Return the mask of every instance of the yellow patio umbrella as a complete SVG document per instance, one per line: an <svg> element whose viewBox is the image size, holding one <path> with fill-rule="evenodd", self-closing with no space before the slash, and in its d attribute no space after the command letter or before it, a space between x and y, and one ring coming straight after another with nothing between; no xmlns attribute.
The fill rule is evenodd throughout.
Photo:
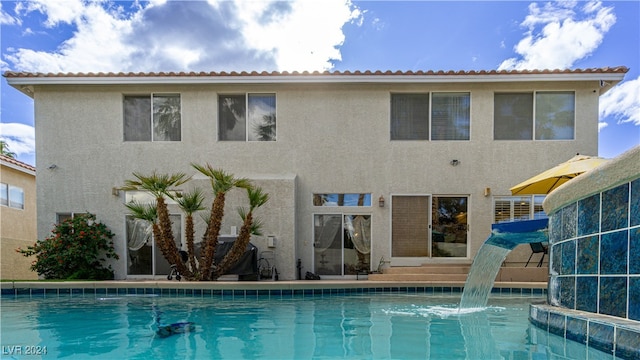
<svg viewBox="0 0 640 360"><path fill-rule="evenodd" d="M543 194L547 194L566 182L583 173L599 166L608 161L608 159L597 157L577 154L569 160L526 180L510 189L512 195Z"/></svg>

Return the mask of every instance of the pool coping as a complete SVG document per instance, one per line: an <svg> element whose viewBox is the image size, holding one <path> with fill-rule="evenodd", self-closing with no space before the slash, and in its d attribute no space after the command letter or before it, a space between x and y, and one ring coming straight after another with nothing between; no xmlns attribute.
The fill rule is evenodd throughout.
<svg viewBox="0 0 640 360"><path fill-rule="evenodd" d="M463 292L464 282L456 282L434 281L430 282L420 281L321 280L271 281L215 281L199 282L156 280L124 280L122 281L72 281L54 282L32 281L8 281L0 283L1 296L52 294L118 294L133 295L151 294L176 296L180 295L191 296L220 295L229 294L242 295L323 294L403 292L414 293L445 293L458 294ZM513 294L537 296L546 295L547 283L517 282L496 282L492 290L492 294Z"/></svg>

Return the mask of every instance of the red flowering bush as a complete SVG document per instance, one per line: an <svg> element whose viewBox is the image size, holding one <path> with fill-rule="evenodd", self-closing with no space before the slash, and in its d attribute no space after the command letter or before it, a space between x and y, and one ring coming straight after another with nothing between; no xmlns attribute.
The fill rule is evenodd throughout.
<svg viewBox="0 0 640 360"><path fill-rule="evenodd" d="M55 225L51 235L43 241L39 241L25 249L15 249L20 253L27 257L35 255L36 259L32 264L31 269L46 279L77 279L106 280L115 278L111 265L103 266L107 259L119 259L115 252L112 239L114 235L104 224L95 221L95 215L87 213L76 215L72 218Z"/></svg>

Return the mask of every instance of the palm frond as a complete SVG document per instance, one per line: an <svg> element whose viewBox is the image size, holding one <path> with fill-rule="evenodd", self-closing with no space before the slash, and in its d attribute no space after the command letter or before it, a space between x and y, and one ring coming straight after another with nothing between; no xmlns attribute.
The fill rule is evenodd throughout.
<svg viewBox="0 0 640 360"><path fill-rule="evenodd" d="M137 180L126 180L122 189L126 191L136 190L141 191L146 191L152 194L155 198L165 196L173 197L170 193L170 189L182 185L192 178L185 173L181 172L169 174L153 171L149 176L138 172L133 172L133 175Z"/></svg>
<svg viewBox="0 0 640 360"><path fill-rule="evenodd" d="M198 211L207 209L202 205L205 198L203 193L200 189L196 188L186 193L182 194L183 195L175 200L184 212L188 214L192 214Z"/></svg>
<svg viewBox="0 0 640 360"><path fill-rule="evenodd" d="M252 221L250 229L250 234L258 236L262 236L263 234L261 231L263 225L263 221L260 219L256 218L252 218ZM238 206L237 211L243 222L244 223L247 216L249 212L244 208L243 207L239 207Z"/></svg>
<svg viewBox="0 0 640 360"><path fill-rule="evenodd" d="M133 201L125 204L125 205L130 212L132 217L139 219L146 220L152 223L156 222L158 218L156 203L141 203L137 201Z"/></svg>
<svg viewBox="0 0 640 360"><path fill-rule="evenodd" d="M250 186L252 187L247 188L247 194L250 205L251 210L253 210L264 205L269 199L269 194L264 192L262 188L256 187Z"/></svg>
<svg viewBox="0 0 640 360"><path fill-rule="evenodd" d="M192 165L197 171L210 178L212 187L214 193L226 193L234 187L245 188L251 185L248 180L243 178L235 178L234 175L223 170L214 168L210 164L202 165L192 163Z"/></svg>

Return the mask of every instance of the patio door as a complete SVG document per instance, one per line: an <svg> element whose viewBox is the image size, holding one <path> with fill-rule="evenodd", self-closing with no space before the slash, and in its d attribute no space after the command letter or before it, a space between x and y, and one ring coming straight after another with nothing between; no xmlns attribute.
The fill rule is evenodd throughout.
<svg viewBox="0 0 640 360"><path fill-rule="evenodd" d="M419 265L422 259L431 257L430 245L431 201L431 196L427 195L392 195L391 216L392 229L391 234L392 242L391 253L393 264L402 266Z"/></svg>
<svg viewBox="0 0 640 360"><path fill-rule="evenodd" d="M371 233L371 214L351 214L337 213L335 214L315 214L313 220L314 232L314 272L319 275L330 276L356 275L359 271L370 271Z"/></svg>
<svg viewBox="0 0 640 360"><path fill-rule="evenodd" d="M392 195L391 220L392 264L400 266L417 266L423 263L426 259L450 257L467 258L467 226L468 196L404 195Z"/></svg>
<svg viewBox="0 0 640 360"><path fill-rule="evenodd" d="M170 272L170 265L161 252L154 239L150 223L144 220L136 219L131 216L126 216L127 243L127 275L144 277L153 276L167 276ZM181 237L182 231L181 220L181 215L170 215L176 246L181 247Z"/></svg>

